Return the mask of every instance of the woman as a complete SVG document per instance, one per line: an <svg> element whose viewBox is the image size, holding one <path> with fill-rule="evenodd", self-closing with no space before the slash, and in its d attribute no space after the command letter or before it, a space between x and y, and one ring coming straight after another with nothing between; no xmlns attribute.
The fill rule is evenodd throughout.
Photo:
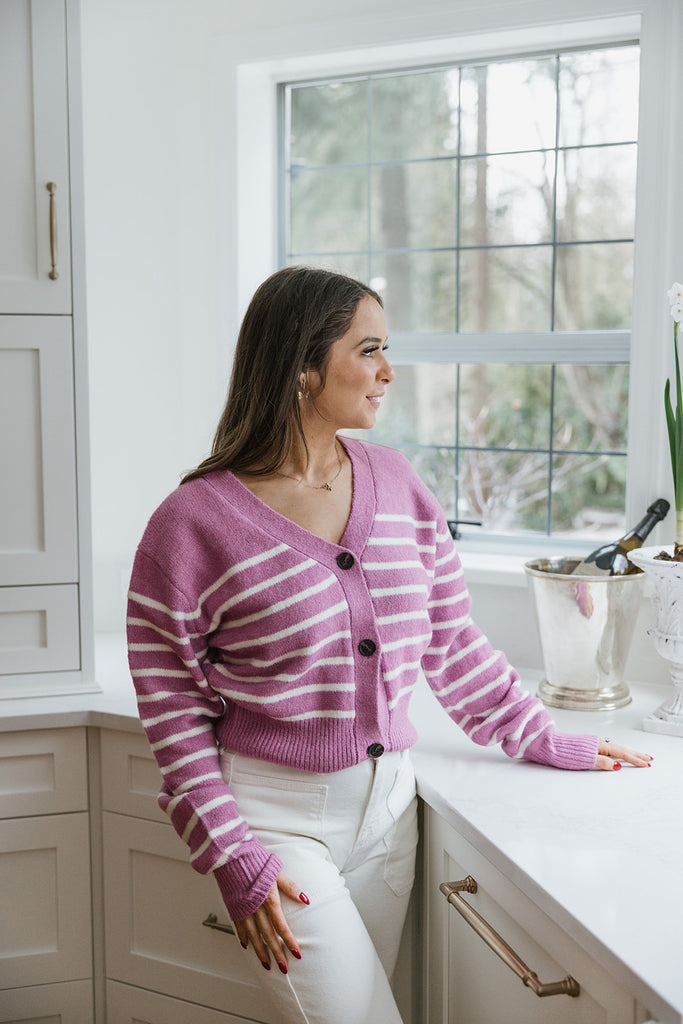
<svg viewBox="0 0 683 1024"><path fill-rule="evenodd" d="M386 329L381 298L360 282L321 270L295 267L276 272L256 292L240 330L230 390L210 455L153 514L135 558L129 605L130 662L142 721L164 777L160 803L191 850L192 865L201 873L213 872L242 945L254 949L248 960L285 1021L323 1024L401 1024L389 986L412 882L416 841L415 786L408 751L417 736L408 717L408 702L420 667L446 711L477 744L500 743L507 754L567 769L619 769L622 760L644 767L651 759L594 737L560 734L540 702L520 689L517 675L470 619L468 594L442 510L403 456L389 449L337 436L340 429L372 428L383 396L395 375L386 357Z"/></svg>

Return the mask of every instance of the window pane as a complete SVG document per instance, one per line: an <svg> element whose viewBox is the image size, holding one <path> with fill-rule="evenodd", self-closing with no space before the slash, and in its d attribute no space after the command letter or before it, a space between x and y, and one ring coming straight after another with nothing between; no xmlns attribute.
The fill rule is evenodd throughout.
<svg viewBox="0 0 683 1024"><path fill-rule="evenodd" d="M437 71L377 78L372 80L372 160L377 161L447 156L457 151L457 120L458 116L457 71Z"/></svg>
<svg viewBox="0 0 683 1024"><path fill-rule="evenodd" d="M585 532L590 535L605 535L613 538L622 535L624 528L624 501L626 478L626 457L586 454L582 455L558 455L553 458L553 496L551 529L553 533L570 533Z"/></svg>
<svg viewBox="0 0 683 1024"><path fill-rule="evenodd" d="M377 249L443 247L455 247L457 238L456 223L456 166L452 161L383 165L372 169L372 211L371 234L373 247Z"/></svg>
<svg viewBox="0 0 683 1024"><path fill-rule="evenodd" d="M461 444L469 446L512 448L547 448L550 434L550 367L533 365L461 365L460 370L459 411L459 437Z"/></svg>
<svg viewBox="0 0 683 1024"><path fill-rule="evenodd" d="M636 145L561 150L558 157L557 206L557 231L559 241L632 238L634 233L636 166Z"/></svg>
<svg viewBox="0 0 683 1024"><path fill-rule="evenodd" d="M546 330L550 329L550 289L552 258L552 247L541 247L463 250L460 255L460 330L464 332L479 331L501 331Z"/></svg>
<svg viewBox="0 0 683 1024"><path fill-rule="evenodd" d="M352 82L337 82L321 85L292 88L290 92L291 130L289 141L291 163L296 166L311 166L331 164L364 162L367 157L367 81Z"/></svg>
<svg viewBox="0 0 683 1024"><path fill-rule="evenodd" d="M372 278L385 303L386 314L390 332L412 330L422 332L453 330L455 315L455 254L450 252L375 254L372 259Z"/></svg>
<svg viewBox="0 0 683 1024"><path fill-rule="evenodd" d="M560 145L567 146L632 141L637 140L638 95L639 77L638 46L629 46L560 55L559 138Z"/></svg>
<svg viewBox="0 0 683 1024"><path fill-rule="evenodd" d="M290 198L291 206L290 224L291 236L291 251L300 253L329 252L363 249L367 248L367 173L365 168L342 168L300 172L292 171Z"/></svg>
<svg viewBox="0 0 683 1024"><path fill-rule="evenodd" d="M552 240L552 218L555 153L533 153L463 160L461 174L461 215L462 225L461 244L466 245L515 244L547 242Z"/></svg>
<svg viewBox="0 0 683 1024"><path fill-rule="evenodd" d="M453 365L415 364L395 366L396 378L386 392L371 437L374 442L391 445L401 444L441 446L453 444L455 430L457 367Z"/></svg>
<svg viewBox="0 0 683 1024"><path fill-rule="evenodd" d="M555 142L556 88L556 59L551 57L535 60L522 60L462 68L461 76L461 153L465 154L519 151L553 147Z"/></svg>
<svg viewBox="0 0 683 1024"><path fill-rule="evenodd" d="M461 466L459 478L459 518L480 521L484 529L506 532L546 531L548 508L548 455L536 453L516 453L479 450L465 452L461 457Z"/></svg>
<svg viewBox="0 0 683 1024"><path fill-rule="evenodd" d="M592 330L630 328L633 252L633 243L614 243L610 244L584 244L559 246L557 254L555 304L555 327L559 330Z"/></svg>
<svg viewBox="0 0 683 1024"><path fill-rule="evenodd" d="M308 255L304 258L293 256L286 261L289 266L303 264L307 266L320 268L343 274L364 282L368 282L368 261L367 254L348 254L317 256ZM375 287L370 281L370 287Z"/></svg>
<svg viewBox="0 0 683 1024"><path fill-rule="evenodd" d="M553 443L556 449L626 452L627 440L628 387L629 374L627 366L573 365L557 365L555 378Z"/></svg>

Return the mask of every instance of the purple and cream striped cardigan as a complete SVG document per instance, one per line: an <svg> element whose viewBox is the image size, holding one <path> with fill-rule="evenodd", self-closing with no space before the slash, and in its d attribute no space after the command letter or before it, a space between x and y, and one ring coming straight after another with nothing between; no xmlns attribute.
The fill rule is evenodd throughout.
<svg viewBox="0 0 683 1024"><path fill-rule="evenodd" d="M594 767L598 738L558 733L541 703L520 689L517 674L472 621L463 572L441 508L401 453L357 440L342 439L353 465L353 504L345 533L338 545L319 538L269 508L228 471L217 471L178 487L153 514L137 551L131 582L128 615L129 658L141 719L164 780L159 801L191 851L191 863L201 873L214 873L230 916L240 921L260 907L282 865L251 833L220 773L217 747L309 771L330 772L357 764L377 742L390 751L410 747L417 737L407 712L420 667L445 710L477 744L501 744L506 754L572 770Z"/></svg>

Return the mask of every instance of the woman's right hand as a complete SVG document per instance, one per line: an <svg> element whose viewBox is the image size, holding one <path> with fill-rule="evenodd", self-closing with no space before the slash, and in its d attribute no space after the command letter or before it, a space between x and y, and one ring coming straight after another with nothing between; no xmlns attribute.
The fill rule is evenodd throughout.
<svg viewBox="0 0 683 1024"><path fill-rule="evenodd" d="M277 877L264 902L253 915L242 920L233 922L241 945L246 949L250 943L265 969L270 969L270 952L274 957L282 974L287 974L287 949L296 959L302 959L296 940L289 927L281 905L280 892L297 902L309 904L308 898L290 878L281 872Z"/></svg>

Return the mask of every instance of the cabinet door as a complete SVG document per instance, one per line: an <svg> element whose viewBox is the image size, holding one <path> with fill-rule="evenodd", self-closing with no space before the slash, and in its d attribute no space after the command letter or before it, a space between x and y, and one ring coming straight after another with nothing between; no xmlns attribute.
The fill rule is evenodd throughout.
<svg viewBox="0 0 683 1024"><path fill-rule="evenodd" d="M86 748L86 733L84 727L71 727L3 733L0 737L0 818L32 816L88 810Z"/></svg>
<svg viewBox="0 0 683 1024"><path fill-rule="evenodd" d="M70 238L65 9L63 0L4 0L0 5L0 132L4 157L0 165L0 306L2 313L69 313L71 306ZM55 186L52 200L47 185Z"/></svg>
<svg viewBox="0 0 683 1024"><path fill-rule="evenodd" d="M194 872L188 861L188 851L171 826L104 811L103 818L106 972L108 978L263 1022L272 1023L273 1015L259 987L244 979L244 958L249 954L242 949L235 935L203 925L213 913L219 923L230 924L214 879Z"/></svg>
<svg viewBox="0 0 683 1024"><path fill-rule="evenodd" d="M92 973L90 905L89 828L87 812L71 814L4 820L0 833L0 989L90 978Z"/></svg>
<svg viewBox="0 0 683 1024"><path fill-rule="evenodd" d="M0 464L0 582L3 586L76 582L78 578L74 408L71 321L65 317L28 317L0 316Z"/></svg>
<svg viewBox="0 0 683 1024"><path fill-rule="evenodd" d="M427 809L426 845L427 969L427 1011L425 1017L428 1024L488 1024L497 1021L513 1024L632 1024L636 1014L635 1000L568 935L431 809ZM580 984L580 996L536 996L484 942L439 891L440 883L464 879L470 874L478 883L477 894L462 893L466 901L486 920L542 982L557 982L569 975Z"/></svg>

